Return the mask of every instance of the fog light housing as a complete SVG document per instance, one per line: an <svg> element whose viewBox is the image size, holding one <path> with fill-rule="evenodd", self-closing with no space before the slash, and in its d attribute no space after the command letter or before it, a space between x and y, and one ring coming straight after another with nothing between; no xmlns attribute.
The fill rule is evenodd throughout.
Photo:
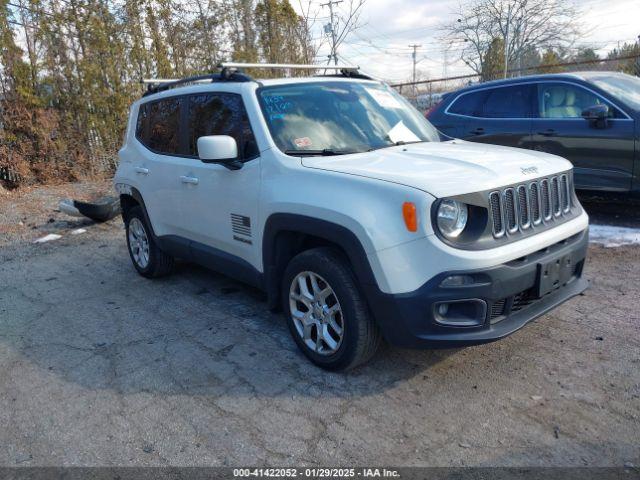
<svg viewBox="0 0 640 480"><path fill-rule="evenodd" d="M440 285L442 287L452 287L472 285L476 282L473 276L469 275L450 275L443 280Z"/></svg>
<svg viewBox="0 0 640 480"><path fill-rule="evenodd" d="M447 302L439 302L434 305L434 317L437 323L445 326L466 327L479 326L483 324L486 318L487 310L487 304L484 300L478 299L467 299L463 300L455 300Z"/></svg>

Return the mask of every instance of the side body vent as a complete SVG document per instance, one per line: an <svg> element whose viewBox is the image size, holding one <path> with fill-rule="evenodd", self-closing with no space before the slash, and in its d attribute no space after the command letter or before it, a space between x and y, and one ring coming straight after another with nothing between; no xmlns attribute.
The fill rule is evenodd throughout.
<svg viewBox="0 0 640 480"><path fill-rule="evenodd" d="M251 224L250 217L240 215L231 213L233 214L230 215L231 219L232 230L234 234L243 235L251 238Z"/></svg>

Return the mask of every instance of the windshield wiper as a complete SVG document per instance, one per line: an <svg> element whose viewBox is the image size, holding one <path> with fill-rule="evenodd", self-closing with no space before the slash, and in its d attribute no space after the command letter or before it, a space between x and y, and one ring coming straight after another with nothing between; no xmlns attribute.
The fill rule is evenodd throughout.
<svg viewBox="0 0 640 480"><path fill-rule="evenodd" d="M377 147L373 147L368 150L369 152L381 149L397 146L407 145L411 144L420 143L425 143L428 141L426 140L418 140L416 141L400 141L389 143L388 145L384 145Z"/></svg>
<svg viewBox="0 0 640 480"><path fill-rule="evenodd" d="M290 149L283 152L288 155L303 156L326 156L343 155L348 154L359 153L357 151L335 150L331 149L313 150L298 150Z"/></svg>

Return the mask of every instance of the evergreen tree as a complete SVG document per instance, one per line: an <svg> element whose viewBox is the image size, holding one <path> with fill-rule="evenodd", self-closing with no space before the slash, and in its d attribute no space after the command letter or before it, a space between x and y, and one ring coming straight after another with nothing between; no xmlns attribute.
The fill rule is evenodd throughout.
<svg viewBox="0 0 640 480"><path fill-rule="evenodd" d="M491 43L483 59L482 66L482 71L481 75L482 81L486 81L493 80L504 77L504 42L502 38L494 38Z"/></svg>
<svg viewBox="0 0 640 480"><path fill-rule="evenodd" d="M556 66L551 66L562 62L560 55L552 49L547 49L543 54L541 60L541 64L538 69L538 73L554 73L563 71L562 67Z"/></svg>

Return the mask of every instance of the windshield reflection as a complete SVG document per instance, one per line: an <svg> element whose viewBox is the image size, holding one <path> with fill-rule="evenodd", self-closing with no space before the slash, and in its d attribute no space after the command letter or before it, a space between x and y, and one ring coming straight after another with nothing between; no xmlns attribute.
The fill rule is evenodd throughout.
<svg viewBox="0 0 640 480"><path fill-rule="evenodd" d="M328 151L331 155L362 152L400 144L420 142L438 142L440 137L434 127L402 97L386 85L370 82L319 82L263 87L257 91L263 113L274 141L280 149L288 154L302 153L322 155Z"/></svg>
<svg viewBox="0 0 640 480"><path fill-rule="evenodd" d="M617 75L595 76L588 79L603 90L610 94L623 103L628 105L636 110L640 110L640 78L635 77L628 75Z"/></svg>

